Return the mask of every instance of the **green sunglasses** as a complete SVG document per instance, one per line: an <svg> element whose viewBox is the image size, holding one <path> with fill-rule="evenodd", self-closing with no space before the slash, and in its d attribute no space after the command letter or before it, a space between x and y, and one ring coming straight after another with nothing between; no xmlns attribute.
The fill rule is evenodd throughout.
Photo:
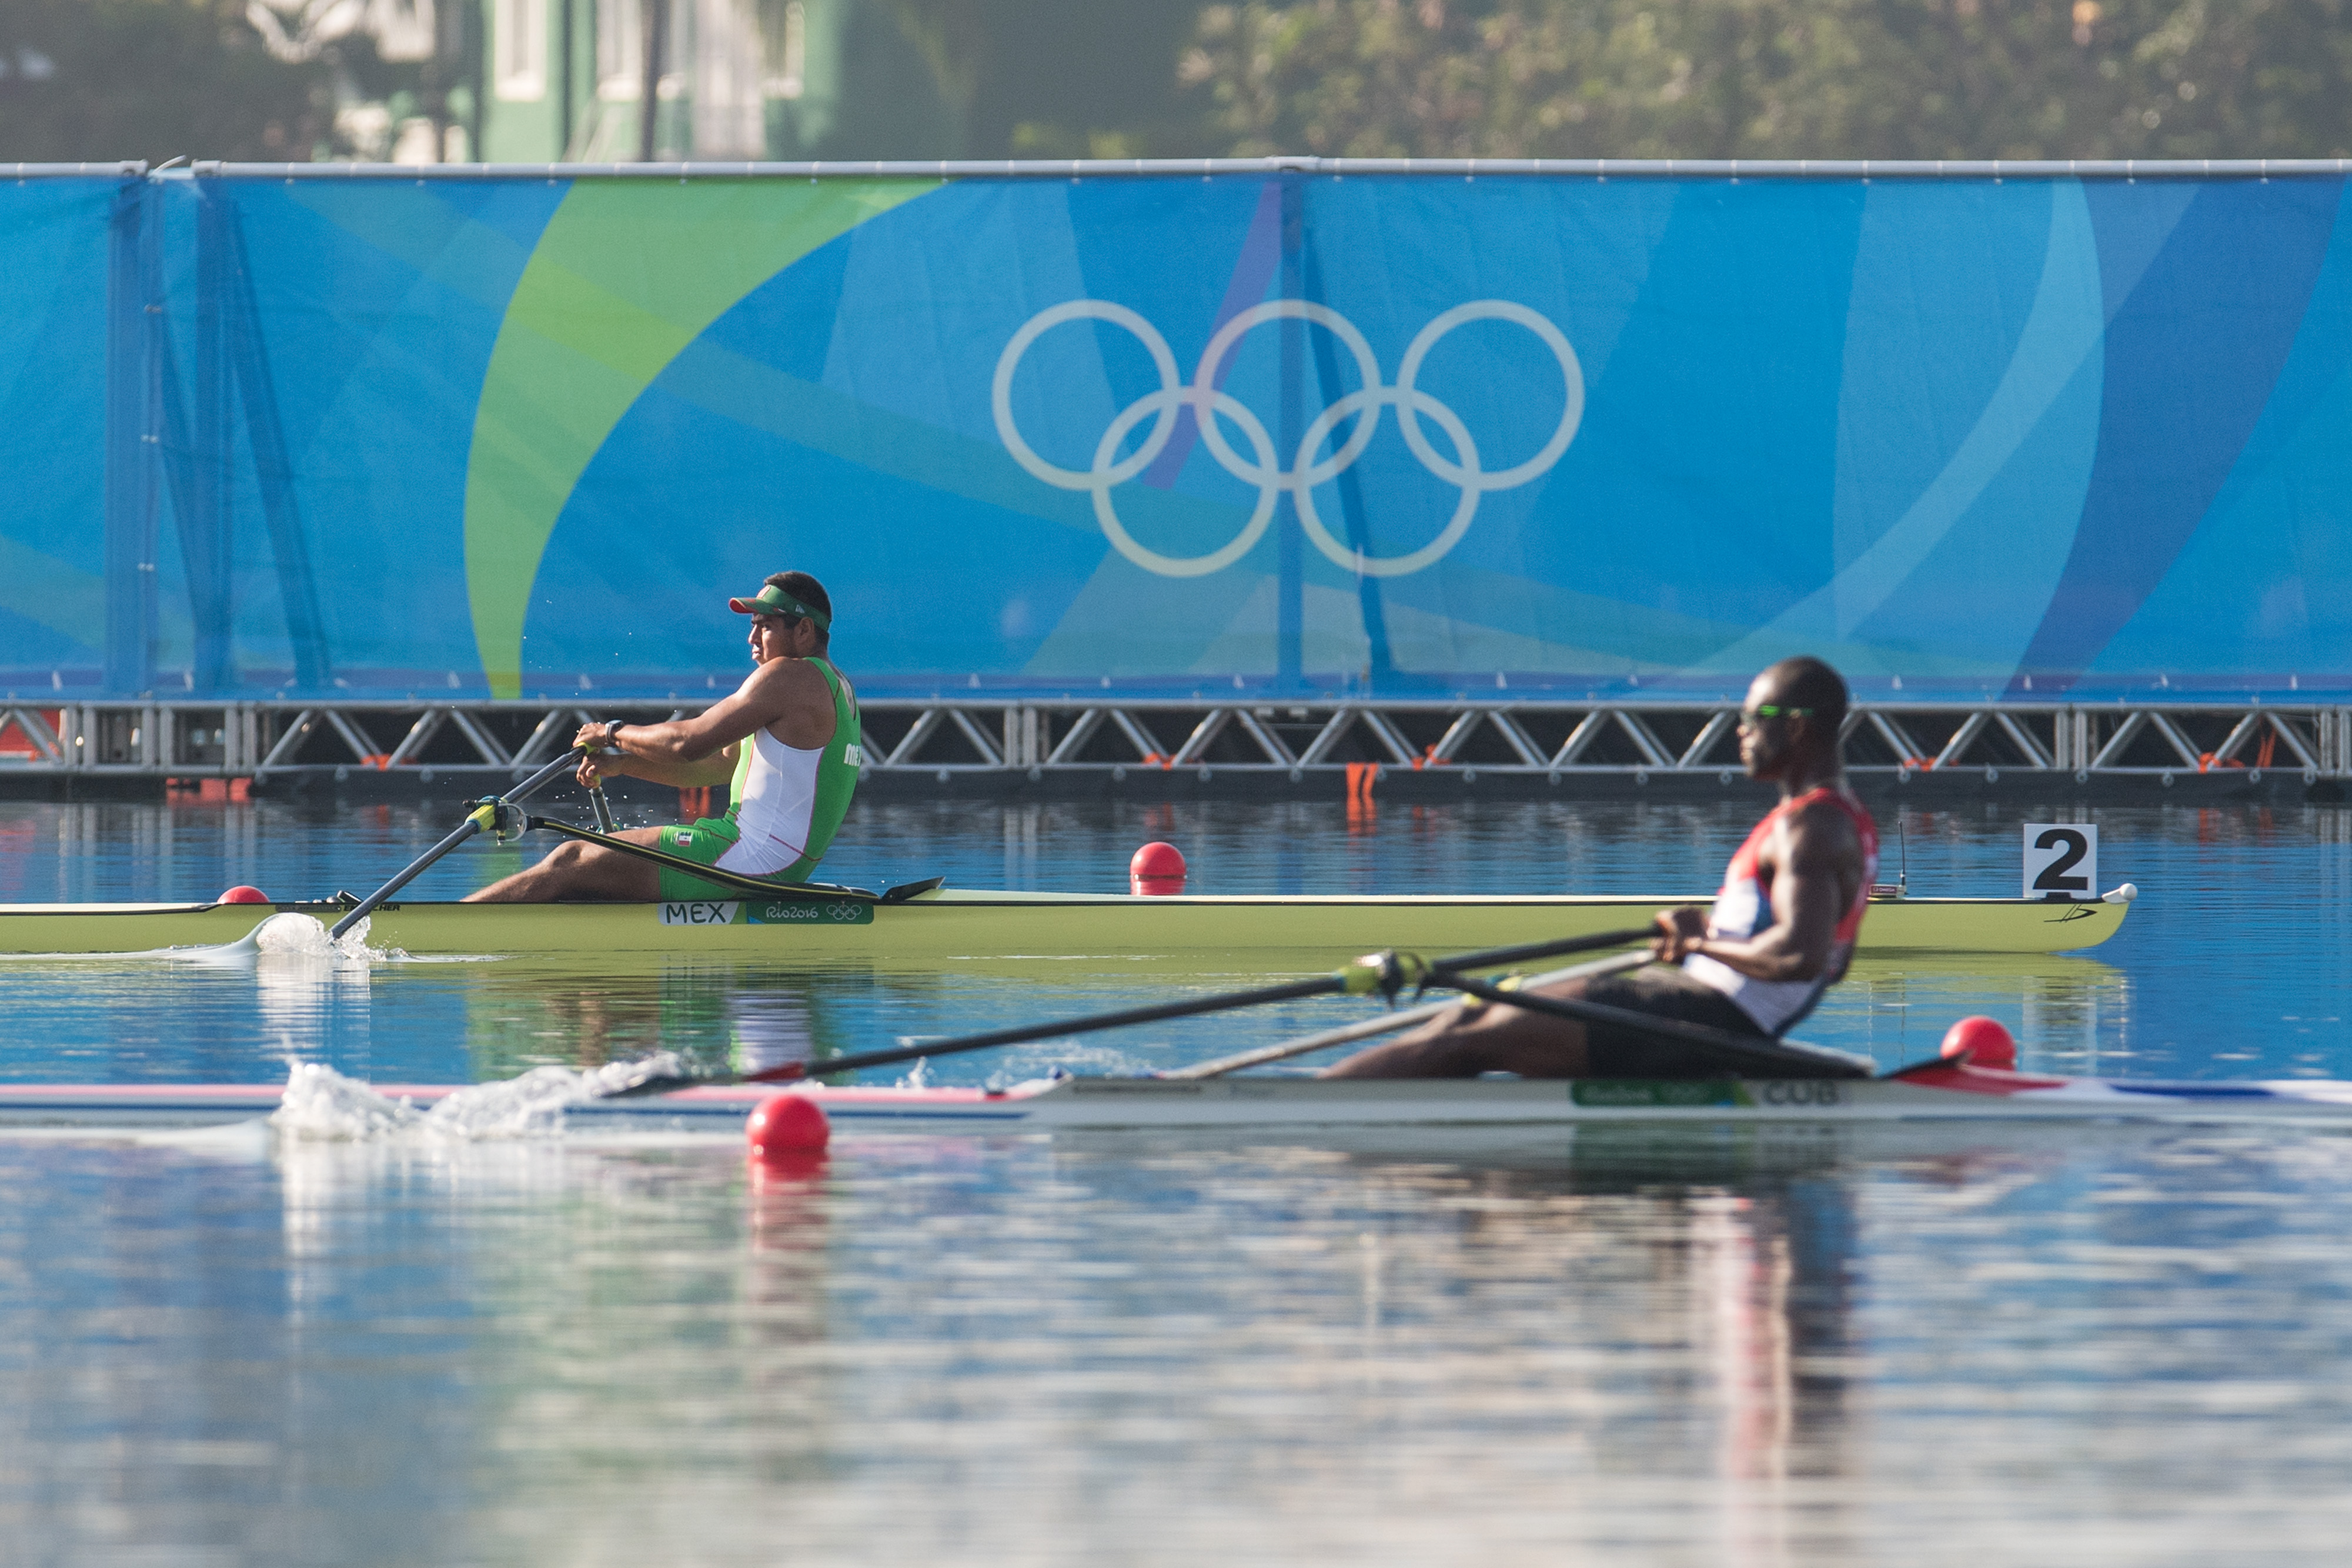
<svg viewBox="0 0 2352 1568"><path fill-rule="evenodd" d="M1742 714L1743 723L1756 720L1796 716L1811 716L1817 711L1811 707L1796 707L1764 703Z"/></svg>

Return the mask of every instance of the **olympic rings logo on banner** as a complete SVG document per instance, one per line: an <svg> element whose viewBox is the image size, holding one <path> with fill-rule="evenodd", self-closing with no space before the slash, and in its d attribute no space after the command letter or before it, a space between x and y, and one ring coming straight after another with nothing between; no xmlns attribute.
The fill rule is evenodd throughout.
<svg viewBox="0 0 2352 1568"><path fill-rule="evenodd" d="M1459 305L1433 319L1407 346L1394 385L1384 385L1376 356L1355 325L1327 306L1297 299L1268 300L1234 317L1212 338L1188 385L1164 338L1137 311L1109 301L1079 298L1038 312L1015 333L1000 355L992 382L992 410L998 432L1011 455L1028 474L1060 489L1090 492L1099 527L1122 556L1157 575L1180 578L1213 574L1243 558L1265 533L1282 494L1289 494L1301 524L1319 551L1345 570L1385 578L1418 572L1444 558L1468 531L1483 494L1524 486L1551 469L1569 446L1580 422L1585 394L1580 363L1569 340L1549 319L1521 304L1490 299ZM1012 408L1012 382L1023 357L1038 338L1058 325L1083 319L1099 320L1127 329L1151 356L1161 385L1120 411L1104 430L1087 471L1061 467L1042 459L1020 434ZM1558 361L1567 395L1559 424L1539 452L1514 466L1487 473L1468 428L1451 408L1416 385L1426 357L1448 332L1486 319L1517 324L1541 340ZM1312 492L1352 465L1375 436L1381 408L1394 407L1404 442L1427 471L1462 492L1447 526L1427 546L1395 557L1370 557L1334 538L1318 515ZM1181 412L1190 409L1206 449L1229 474L1258 488L1257 502L1240 534L1218 549L1190 558L1162 555L1135 541L1117 514L1111 492L1147 469L1168 446ZM1244 334L1268 322L1295 317L1337 336L1354 359L1362 387L1331 402L1307 426L1288 467L1280 466L1270 433L1248 407L1217 384L1226 361ZM1315 455L1342 422L1360 413L1354 428L1328 457ZM1451 460L1436 451L1421 422L1434 423L1454 448ZM1128 436L1148 418L1152 428L1132 453L1118 455ZM1241 433L1254 456L1237 453L1222 426L1228 421Z"/></svg>

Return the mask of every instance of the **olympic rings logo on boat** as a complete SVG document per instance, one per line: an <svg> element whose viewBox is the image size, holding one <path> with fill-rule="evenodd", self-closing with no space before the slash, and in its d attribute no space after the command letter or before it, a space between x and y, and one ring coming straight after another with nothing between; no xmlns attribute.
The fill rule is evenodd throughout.
<svg viewBox="0 0 2352 1568"><path fill-rule="evenodd" d="M1467 532L1484 494L1523 486L1554 466L1577 434L1585 401L1580 361L1564 334L1546 316L1515 302L1489 298L1459 305L1433 319L1408 345L1393 385L1386 384L1370 345L1353 324L1328 306L1295 298L1264 302L1232 318L1211 340L1189 384L1181 380L1169 343L1144 317L1123 305L1091 298L1068 301L1034 315L1008 341L995 367L992 402L996 428L1010 455L1028 474L1060 489L1090 492L1097 522L1115 548L1133 563L1165 578L1213 574L1243 558L1265 533L1282 495L1290 494L1298 520L1319 550L1343 570L1388 578L1417 572L1442 559ZM1161 384L1110 419L1087 470L1060 467L1040 457L1017 429L1012 407L1012 381L1029 347L1052 328L1087 319L1127 329L1150 354ZM1452 408L1416 385L1426 357L1447 334L1466 323L1492 319L1516 324L1536 336L1557 360L1567 396L1558 426L1535 455L1508 468L1487 472L1468 427ZM1429 473L1462 491L1452 517L1436 538L1418 549L1394 556L1370 556L1335 538L1319 516L1312 492L1351 466L1373 440L1382 408L1393 407L1408 448ZM1217 550L1175 558L1150 549L1131 537L1117 512L1112 492L1147 469L1168 446L1181 413L1189 409L1206 449L1230 475L1258 488L1257 501L1242 532ZM1281 466L1265 423L1219 384L1228 359L1242 337L1261 325L1295 318L1331 331L1353 357L1362 387L1330 402L1307 426L1288 467ZM1315 457L1343 421L1365 414L1328 457ZM1451 460L1436 450L1421 422L1435 423L1454 448ZM1152 429L1133 452L1118 456L1123 442L1148 418ZM1222 426L1230 421L1255 454L1247 459L1235 450Z"/></svg>

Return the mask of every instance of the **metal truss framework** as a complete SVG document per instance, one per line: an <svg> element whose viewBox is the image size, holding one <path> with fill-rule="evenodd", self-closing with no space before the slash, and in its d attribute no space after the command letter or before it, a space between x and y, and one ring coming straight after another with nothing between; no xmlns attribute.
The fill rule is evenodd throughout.
<svg viewBox="0 0 2352 1568"><path fill-rule="evenodd" d="M1243 774L1297 783L1369 764L1390 769L1538 777L1554 785L1588 779L1737 777L1736 706L1690 702L1400 701L1008 700L873 700L864 704L868 772L948 784L961 776L1036 783L1053 777ZM545 703L121 703L0 706L0 775L206 779L335 777L373 769L421 781L502 779L551 757L579 724L606 717L646 722L698 711L670 704L614 700L589 707ZM2027 704L1865 705L1848 716L1843 737L1849 767L1861 774L2032 776L2051 781L2222 773L2259 784L2267 770L2313 782L2352 777L2352 706L2202 703Z"/></svg>

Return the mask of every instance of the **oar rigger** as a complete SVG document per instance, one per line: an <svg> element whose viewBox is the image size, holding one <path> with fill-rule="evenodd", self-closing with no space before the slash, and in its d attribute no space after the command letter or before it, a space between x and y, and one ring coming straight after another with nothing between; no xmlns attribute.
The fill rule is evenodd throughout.
<svg viewBox="0 0 2352 1568"><path fill-rule="evenodd" d="M1350 995L1380 995L1391 1009L1409 987L1417 1003L1432 988L1453 988L1448 977L1465 969L1500 967L1529 957L1554 956L1563 950L1559 944L1537 944L1530 949L1516 948L1470 955L1459 959L1431 961L1417 954L1391 949L1360 956L1341 970L1341 992ZM1508 977L1494 984L1507 988L1515 985L1515 979Z"/></svg>
<svg viewBox="0 0 2352 1568"><path fill-rule="evenodd" d="M1339 973L1341 994L1359 996L1379 995L1391 1009L1407 986L1413 987L1416 998L1427 988L1432 969L1427 961L1415 955L1391 950L1363 956L1345 967Z"/></svg>

